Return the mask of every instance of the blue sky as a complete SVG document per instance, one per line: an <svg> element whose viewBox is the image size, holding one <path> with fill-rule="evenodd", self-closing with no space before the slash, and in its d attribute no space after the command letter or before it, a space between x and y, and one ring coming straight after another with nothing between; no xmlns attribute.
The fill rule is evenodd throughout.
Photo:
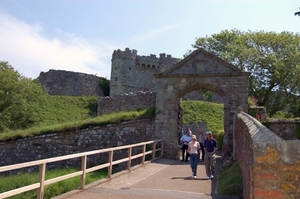
<svg viewBox="0 0 300 199"><path fill-rule="evenodd" d="M72 71L98 75L110 79L111 59L113 51L119 49L124 50L126 47L137 50L139 55L145 55L165 53L180 59L188 50L192 49L191 44L195 43L196 38L208 36L225 30L237 29L243 31L272 31L279 32L286 31L300 33L300 17L294 16L294 12L299 11L300 1L296 0L0 0L0 61L8 61L19 73L30 78L37 78L42 71L46 72L51 69Z"/></svg>

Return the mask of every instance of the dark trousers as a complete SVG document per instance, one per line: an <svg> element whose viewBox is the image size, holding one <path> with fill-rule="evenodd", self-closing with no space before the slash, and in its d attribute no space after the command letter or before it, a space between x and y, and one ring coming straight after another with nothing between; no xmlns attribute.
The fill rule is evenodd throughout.
<svg viewBox="0 0 300 199"><path fill-rule="evenodd" d="M205 152L203 143L200 143L201 156L203 156L201 158L203 162L204 160L204 158ZM200 158L200 150L199 152L199 160Z"/></svg>
<svg viewBox="0 0 300 199"><path fill-rule="evenodd" d="M189 153L187 152L188 146L189 145L183 145L182 148L182 161L186 160L187 161L189 157Z"/></svg>

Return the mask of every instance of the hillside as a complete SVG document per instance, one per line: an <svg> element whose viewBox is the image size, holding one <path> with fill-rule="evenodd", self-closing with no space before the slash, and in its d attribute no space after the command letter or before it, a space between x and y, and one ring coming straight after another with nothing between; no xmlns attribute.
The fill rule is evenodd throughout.
<svg viewBox="0 0 300 199"><path fill-rule="evenodd" d="M186 100L188 101L183 101L183 124L189 124L197 122L206 122L207 124L207 129L213 132L214 133L219 133L224 131L224 108L223 104L201 101L194 101Z"/></svg>
<svg viewBox="0 0 300 199"><path fill-rule="evenodd" d="M126 120L136 119L137 118L155 114L155 110L152 108L145 110L125 112L96 117L96 112L98 97L95 96L91 97L81 97L59 96L50 96L50 94L41 106L40 105L37 114L40 118L40 122L29 128L12 131L7 131L0 134L0 141L10 140L30 136L51 133L59 131L67 131L68 129L83 128L88 126L105 125L110 122L117 123ZM223 132L223 105L216 103L197 101L183 101L183 108L184 112L183 119L183 123L185 124L203 121L208 123L208 129L215 133Z"/></svg>
<svg viewBox="0 0 300 199"><path fill-rule="evenodd" d="M38 126L43 125L58 124L72 121L77 120L82 120L90 118L95 117L97 113L97 106L98 96L85 97L81 97L61 96L47 95L46 99L39 107L38 111L39 115L42 119L39 124L35 124Z"/></svg>

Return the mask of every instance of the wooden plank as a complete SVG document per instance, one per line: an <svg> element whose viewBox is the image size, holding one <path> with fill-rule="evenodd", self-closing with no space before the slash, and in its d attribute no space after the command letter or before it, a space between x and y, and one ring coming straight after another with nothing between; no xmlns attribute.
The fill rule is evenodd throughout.
<svg viewBox="0 0 300 199"><path fill-rule="evenodd" d="M112 162L112 165L115 165L123 162L127 162L129 160L128 156L127 158L125 158L118 160Z"/></svg>
<svg viewBox="0 0 300 199"><path fill-rule="evenodd" d="M6 192L0 193L0 198L6 198L12 196L28 191L33 190L39 188L40 184L41 183L37 183L33 184L19 188L12 190Z"/></svg>
<svg viewBox="0 0 300 199"><path fill-rule="evenodd" d="M43 183L46 185L48 185L61 181L74 177L82 175L83 171L80 171L76 172L69 174L54 178L47 180Z"/></svg>
<svg viewBox="0 0 300 199"><path fill-rule="evenodd" d="M96 166L86 169L86 171L87 173L98 170L109 167L111 165L108 163L104 164L103 164Z"/></svg>

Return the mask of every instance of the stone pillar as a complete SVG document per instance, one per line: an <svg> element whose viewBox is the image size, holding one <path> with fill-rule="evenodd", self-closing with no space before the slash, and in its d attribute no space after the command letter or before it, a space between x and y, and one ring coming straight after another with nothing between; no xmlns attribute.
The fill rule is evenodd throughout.
<svg viewBox="0 0 300 199"><path fill-rule="evenodd" d="M156 99L156 106L158 113L156 116L155 127L156 134L155 134L158 139L164 139L165 141L165 152L164 156L169 158L176 159L178 156L179 158L178 154L179 150L178 151L177 124L178 114L179 98L175 96L172 86L167 86L166 88L158 90L156 95L157 97L162 96L164 96L164 100L162 100Z"/></svg>

